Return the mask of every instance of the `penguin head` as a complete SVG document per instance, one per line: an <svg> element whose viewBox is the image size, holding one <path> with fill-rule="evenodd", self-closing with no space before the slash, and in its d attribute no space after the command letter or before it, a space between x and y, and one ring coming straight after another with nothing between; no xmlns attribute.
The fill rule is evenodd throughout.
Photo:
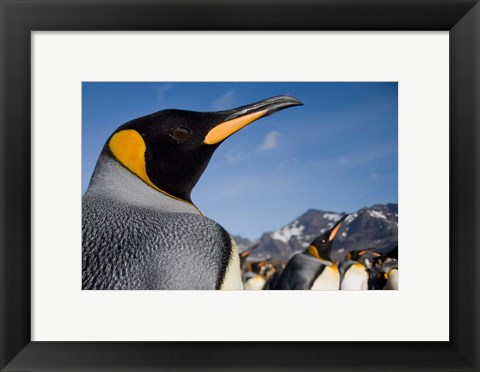
<svg viewBox="0 0 480 372"><path fill-rule="evenodd" d="M327 231L316 238L315 238L307 249L307 253L321 261L325 265L329 266L333 264L333 261L331 256L333 245L334 239L343 223L348 215L344 215L340 220L336 222L334 226Z"/></svg>
<svg viewBox="0 0 480 372"><path fill-rule="evenodd" d="M249 248L248 248L240 253L239 252L240 260L240 266L243 267L247 259L253 251L259 247L259 244L257 243L255 244Z"/></svg>
<svg viewBox="0 0 480 372"><path fill-rule="evenodd" d="M354 250L347 253L346 258L347 260L360 261L368 259L375 259L382 256L381 255L381 254L377 252L371 251L376 247L370 247L372 248L367 248L359 250Z"/></svg>
<svg viewBox="0 0 480 372"><path fill-rule="evenodd" d="M382 266L382 270L385 276L385 278L388 278L390 272L395 269L398 270L398 261L389 259L388 260L384 262Z"/></svg>
<svg viewBox="0 0 480 372"><path fill-rule="evenodd" d="M289 107L297 106L303 103L297 99L289 96L277 96L231 110L215 112L198 112L170 109L157 112L128 122L118 128L110 137L103 151L109 153L120 163L151 187L166 194L191 203L190 193L207 166L210 159L217 147L228 137L249 124L257 120Z"/></svg>

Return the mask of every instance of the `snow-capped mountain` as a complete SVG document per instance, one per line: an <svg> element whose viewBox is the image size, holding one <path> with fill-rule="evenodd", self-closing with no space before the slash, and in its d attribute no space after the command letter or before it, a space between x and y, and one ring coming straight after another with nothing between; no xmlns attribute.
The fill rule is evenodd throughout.
<svg viewBox="0 0 480 372"><path fill-rule="evenodd" d="M342 225L334 241L334 259L338 259L344 256L348 251L375 247L379 250L390 250L398 244L398 205L394 204L368 206L350 214ZM294 253L307 248L313 239L330 228L342 217L343 213L311 209L290 223L273 232L264 233L261 237L259 243L259 248L252 252L252 257L270 256L281 261L286 260ZM253 242L243 239L241 246L247 246Z"/></svg>

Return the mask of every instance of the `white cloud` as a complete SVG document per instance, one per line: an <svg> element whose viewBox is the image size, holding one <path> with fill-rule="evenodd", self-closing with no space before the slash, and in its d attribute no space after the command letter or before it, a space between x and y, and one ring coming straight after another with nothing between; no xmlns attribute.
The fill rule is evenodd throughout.
<svg viewBox="0 0 480 372"><path fill-rule="evenodd" d="M219 111L224 110L231 109L236 107L238 103L237 99L235 97L235 93L232 89L216 99L212 104L212 109L215 111Z"/></svg>
<svg viewBox="0 0 480 372"><path fill-rule="evenodd" d="M260 147L259 150L263 151L272 150L278 147L279 143L279 141L280 133L276 131L272 131L267 134L264 139L263 142Z"/></svg>

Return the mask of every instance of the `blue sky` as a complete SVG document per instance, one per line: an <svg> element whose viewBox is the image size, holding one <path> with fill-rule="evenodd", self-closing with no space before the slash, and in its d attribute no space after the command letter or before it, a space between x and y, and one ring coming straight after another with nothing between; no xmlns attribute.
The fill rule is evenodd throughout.
<svg viewBox="0 0 480 372"><path fill-rule="evenodd" d="M259 237L263 232L274 230L290 222L310 208L340 212L353 212L364 206L380 203L398 203L398 96L397 83L162 83L115 83L89 82L82 85L82 193L86 190L97 159L106 140L117 127L129 120L164 109L173 108L200 111L214 111L233 108L277 95L289 94L303 101L304 106L290 108L253 123L230 137L219 147L202 177L192 192L192 199L205 215L222 224L230 233L251 238Z"/></svg>

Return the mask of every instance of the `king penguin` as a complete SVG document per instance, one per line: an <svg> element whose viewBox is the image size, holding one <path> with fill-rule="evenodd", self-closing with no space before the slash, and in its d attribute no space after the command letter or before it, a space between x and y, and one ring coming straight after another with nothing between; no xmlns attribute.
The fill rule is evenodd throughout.
<svg viewBox="0 0 480 372"><path fill-rule="evenodd" d="M383 264L382 269L384 273L384 276L386 280L385 286L382 288L385 290L398 290L399 286L399 278L398 265L398 261L393 261L393 260Z"/></svg>
<svg viewBox="0 0 480 372"><path fill-rule="evenodd" d="M230 110L215 112L197 112L171 109L161 111L129 121L118 128L108 139L100 155L88 188L82 199L82 289L89 290L206 289L242 289L239 254L234 241L221 225L204 216L190 199L191 191L204 171L215 150L225 139L250 123L284 109L303 104L298 99L288 96L278 96Z"/></svg>
<svg viewBox="0 0 480 372"><path fill-rule="evenodd" d="M249 272L245 274L244 281L244 289L247 290L261 290L265 287L266 280L262 275L253 273L254 272Z"/></svg>
<svg viewBox="0 0 480 372"><path fill-rule="evenodd" d="M345 260L339 264L339 268L341 279L340 290L369 290L369 275L370 259L380 256L380 253L372 252L372 248L368 248L366 249L350 251L347 255Z"/></svg>
<svg viewBox="0 0 480 372"><path fill-rule="evenodd" d="M334 226L324 233L316 238L305 251L295 254L288 262L286 266L273 289L280 290L339 290L340 286L340 274L337 266L333 261L331 257L334 239L347 216L345 214Z"/></svg>
<svg viewBox="0 0 480 372"><path fill-rule="evenodd" d="M247 260L251 253L259 247L259 244L257 243L243 251L239 254L240 260L240 265L242 269L245 269L245 264Z"/></svg>
<svg viewBox="0 0 480 372"><path fill-rule="evenodd" d="M369 273L366 267L361 262L350 260L346 260L339 265L339 269L341 278L340 290L368 290Z"/></svg>

